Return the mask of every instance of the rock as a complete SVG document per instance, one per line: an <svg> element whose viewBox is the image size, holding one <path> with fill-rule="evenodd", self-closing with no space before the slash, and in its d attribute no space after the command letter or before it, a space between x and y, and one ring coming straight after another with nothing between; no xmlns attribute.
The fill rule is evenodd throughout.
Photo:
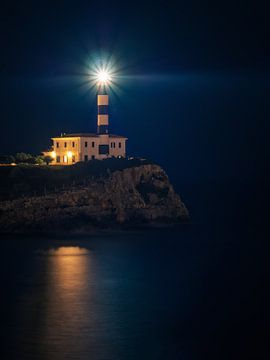
<svg viewBox="0 0 270 360"><path fill-rule="evenodd" d="M112 228L118 226L151 223L175 223L189 219L188 211L180 198L175 192L164 170L159 165L147 164L109 172L106 177L96 178L76 186L70 185L51 193L37 196L20 197L12 200L5 200L0 202L0 233L50 232L88 231L97 228Z"/></svg>

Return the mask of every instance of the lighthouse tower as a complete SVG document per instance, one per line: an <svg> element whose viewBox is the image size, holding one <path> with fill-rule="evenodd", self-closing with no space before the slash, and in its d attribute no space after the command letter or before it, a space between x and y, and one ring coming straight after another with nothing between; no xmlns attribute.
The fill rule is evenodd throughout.
<svg viewBox="0 0 270 360"><path fill-rule="evenodd" d="M109 97L107 91L112 83L110 74L106 70L102 69L94 75L97 88L97 132L93 133L83 133L61 134L61 136L52 138L53 142L53 150L45 153L53 158L52 165L71 165L78 162L87 162L93 160L103 160L109 158L126 158L126 145L127 137L109 133L109 115L108 111L109 101Z"/></svg>
<svg viewBox="0 0 270 360"><path fill-rule="evenodd" d="M97 118L97 132L99 136L100 140L99 149L99 153L102 157L106 158L109 154L109 117L108 113L109 97L107 94L101 93L103 92L99 89L97 97L97 107L98 111Z"/></svg>

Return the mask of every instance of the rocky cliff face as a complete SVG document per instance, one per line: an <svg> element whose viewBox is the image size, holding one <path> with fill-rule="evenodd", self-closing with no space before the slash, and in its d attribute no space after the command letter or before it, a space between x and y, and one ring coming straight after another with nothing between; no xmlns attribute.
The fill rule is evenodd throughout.
<svg viewBox="0 0 270 360"><path fill-rule="evenodd" d="M109 228L121 225L162 222L178 222L188 219L188 212L180 198L175 192L165 172L160 166L148 164L124 169L120 171L114 171L107 176L95 179L88 179L85 184L68 186L64 189L55 191L42 196L28 196L0 202L0 232L10 233L29 232L49 232L88 231L94 228Z"/></svg>

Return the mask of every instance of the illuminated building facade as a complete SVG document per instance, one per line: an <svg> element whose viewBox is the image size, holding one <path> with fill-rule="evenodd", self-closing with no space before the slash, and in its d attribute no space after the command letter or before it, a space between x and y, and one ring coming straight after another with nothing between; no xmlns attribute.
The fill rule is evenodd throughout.
<svg viewBox="0 0 270 360"><path fill-rule="evenodd" d="M111 157L126 157L126 142L127 138L123 136L113 135L109 133L109 116L108 112L109 98L107 94L98 94L97 99L98 114L97 117L97 133L64 134L59 137L52 138L53 144L53 148L51 152L46 152L46 155L49 155L53 158L52 165L71 165L77 162L83 161L87 161L95 159L102 160Z"/></svg>

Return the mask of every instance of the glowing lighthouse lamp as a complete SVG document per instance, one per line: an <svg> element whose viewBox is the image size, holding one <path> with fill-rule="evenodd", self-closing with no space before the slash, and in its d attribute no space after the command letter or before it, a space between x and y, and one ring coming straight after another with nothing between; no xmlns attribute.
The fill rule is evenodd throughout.
<svg viewBox="0 0 270 360"><path fill-rule="evenodd" d="M104 70L100 70L99 72L98 70L97 77L98 85L104 85L104 86L109 84L111 80L111 76L108 71Z"/></svg>

